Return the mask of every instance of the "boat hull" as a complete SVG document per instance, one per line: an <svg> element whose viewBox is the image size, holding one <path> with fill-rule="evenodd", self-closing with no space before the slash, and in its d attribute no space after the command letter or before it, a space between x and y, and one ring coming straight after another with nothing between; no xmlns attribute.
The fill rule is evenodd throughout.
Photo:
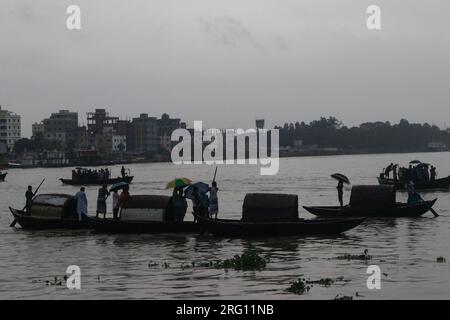
<svg viewBox="0 0 450 320"><path fill-rule="evenodd" d="M194 222L181 222L183 223L175 222L137 222L123 221L115 219L89 218L90 227L97 232L106 233L135 233L142 234L165 233L195 233L201 231L201 225Z"/></svg>
<svg viewBox="0 0 450 320"><path fill-rule="evenodd" d="M304 206L304 209L314 215L321 217L418 217L430 211L437 200L437 199L430 201L425 201L414 205L400 204L391 208L356 208L348 206L342 207L336 207L332 206L328 207L310 207Z"/></svg>
<svg viewBox="0 0 450 320"><path fill-rule="evenodd" d="M80 179L82 180L65 179L61 178L60 180L63 184L74 185L110 185L122 182L129 183L133 180L134 176L126 176L128 177L121 178L117 178L101 180L92 180Z"/></svg>
<svg viewBox="0 0 450 320"><path fill-rule="evenodd" d="M2 173L4 174L0 174L0 181L4 181L5 178L8 173Z"/></svg>
<svg viewBox="0 0 450 320"><path fill-rule="evenodd" d="M202 217L196 216L199 222L204 228L204 230L214 235L220 236L235 237L262 236L269 237L274 236L317 235L334 235L342 233L351 229L363 222L365 218L345 219L328 219L306 220L301 220L290 222L243 222L236 220L218 220L216 221Z"/></svg>
<svg viewBox="0 0 450 320"><path fill-rule="evenodd" d="M416 190L449 190L450 186L450 176L443 178L434 180L424 181L414 181L414 186ZM395 185L397 190L405 190L407 181L395 181L392 179L378 177L378 181L380 185Z"/></svg>
<svg viewBox="0 0 450 320"><path fill-rule="evenodd" d="M15 219L20 226L24 229L42 230L49 229L89 229L89 224L88 220L79 221L72 219L57 219L41 218L33 217L28 215L24 212L20 210L9 208Z"/></svg>

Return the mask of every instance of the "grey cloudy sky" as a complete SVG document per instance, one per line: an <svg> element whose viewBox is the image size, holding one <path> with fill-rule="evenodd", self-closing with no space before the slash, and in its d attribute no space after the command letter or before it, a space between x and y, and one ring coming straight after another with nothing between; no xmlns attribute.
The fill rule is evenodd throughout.
<svg viewBox="0 0 450 320"><path fill-rule="evenodd" d="M450 57L450 2L446 0L392 0L386 1L374 0L147 0L1 0L0 15L0 105L23 115L23 135L31 135L31 124L62 108L80 112L84 121L85 113L96 107L104 107L123 118L145 112L157 116L165 112L182 118L192 125L192 120L202 120L210 127L251 127L257 117L265 118L270 125L299 120L309 121L325 115L334 115L349 125L378 120L398 121L402 117L421 122L426 121L440 126L449 125L450 77L449 61ZM375 3L382 8L382 31L369 31L366 27L366 7ZM71 4L80 5L82 12L82 31L66 30L66 7Z"/></svg>

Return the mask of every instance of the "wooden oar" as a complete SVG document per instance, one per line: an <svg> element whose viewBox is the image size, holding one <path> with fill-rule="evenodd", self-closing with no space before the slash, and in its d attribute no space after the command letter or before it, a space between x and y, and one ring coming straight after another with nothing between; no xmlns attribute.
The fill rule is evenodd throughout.
<svg viewBox="0 0 450 320"><path fill-rule="evenodd" d="M439 216L436 211L432 208L430 206L430 209L429 209L435 217L438 217ZM425 201L425 200L418 194L420 198L424 203Z"/></svg>
<svg viewBox="0 0 450 320"><path fill-rule="evenodd" d="M33 201L39 189L45 180L45 177L36 189L34 193L33 194ZM14 227L17 222L17 221L15 218L14 220L10 225L10 227ZM23 212L27 206L26 204L22 210Z"/></svg>
<svg viewBox="0 0 450 320"><path fill-rule="evenodd" d="M214 182L216 180L216 176L218 167L216 165L214 176L212 181Z"/></svg>

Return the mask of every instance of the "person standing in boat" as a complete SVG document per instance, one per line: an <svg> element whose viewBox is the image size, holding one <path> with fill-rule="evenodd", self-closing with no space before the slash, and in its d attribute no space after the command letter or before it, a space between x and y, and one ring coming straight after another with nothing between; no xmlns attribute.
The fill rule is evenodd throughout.
<svg viewBox="0 0 450 320"><path fill-rule="evenodd" d="M343 207L343 192L344 184L343 180L339 180L337 187L336 186L338 193L338 200L340 204L341 207Z"/></svg>
<svg viewBox="0 0 450 320"><path fill-rule="evenodd" d="M433 166L431 166L430 173L430 177L431 181L435 181L437 176L436 168Z"/></svg>
<svg viewBox="0 0 450 320"><path fill-rule="evenodd" d="M131 199L131 197L129 191L129 187L127 186L123 188L123 190L119 196L118 201L119 208L122 208L125 204L125 203Z"/></svg>
<svg viewBox="0 0 450 320"><path fill-rule="evenodd" d="M97 206L96 216L97 218L100 213L104 213L103 214L104 219L106 216L107 207L106 200L109 195L106 184L105 186L104 184L98 191Z"/></svg>
<svg viewBox="0 0 450 320"><path fill-rule="evenodd" d="M83 187L81 187L79 192L76 193L75 198L76 198L77 210L78 220L81 222L83 218L83 215L87 216L87 211L88 203L87 198L85 192L85 188Z"/></svg>
<svg viewBox="0 0 450 320"><path fill-rule="evenodd" d="M218 199L218 194L217 196L218 191L217 182L215 181L213 181L211 186L209 189L209 214L211 218L212 218L214 214L215 220L217 220L218 210L219 212Z"/></svg>
<svg viewBox="0 0 450 320"><path fill-rule="evenodd" d="M32 186L29 185L27 190L25 194L26 200L26 211L28 214L31 213L31 208L33 200L34 194L32 190Z"/></svg>
<svg viewBox="0 0 450 320"><path fill-rule="evenodd" d="M118 191L116 190L114 190L112 194L112 200L113 214L113 218L116 219L118 218L119 208L119 204L118 200L119 198Z"/></svg>
<svg viewBox="0 0 450 320"><path fill-rule="evenodd" d="M124 166L122 166L121 170L121 174L122 178L125 178L126 174L126 172Z"/></svg>

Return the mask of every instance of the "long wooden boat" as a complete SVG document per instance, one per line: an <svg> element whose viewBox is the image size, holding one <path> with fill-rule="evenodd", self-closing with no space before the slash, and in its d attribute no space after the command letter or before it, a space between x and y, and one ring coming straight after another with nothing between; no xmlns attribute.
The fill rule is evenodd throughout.
<svg viewBox="0 0 450 320"><path fill-rule="evenodd" d="M448 191L450 188L450 176L434 180L420 181L414 181L414 185L416 190L444 190ZM384 178L378 177L378 181L380 185L388 185L395 186L397 190L405 190L407 182L398 180L396 182L394 179Z"/></svg>
<svg viewBox="0 0 450 320"><path fill-rule="evenodd" d="M110 185L122 182L131 183L132 179L133 180L134 176L125 176L127 177L122 177L107 179L101 179L103 180L95 179L65 179L61 178L60 180L63 184L74 185Z"/></svg>
<svg viewBox="0 0 450 320"><path fill-rule="evenodd" d="M305 235L333 235L342 233L351 229L357 226L365 220L365 218L350 218L328 219L313 219L309 220L299 219L296 221L286 222L288 221L278 222L244 222L240 220L213 220L209 218L202 217L194 214L197 220L203 227L207 231L214 235L220 236L235 237L260 236L282 236Z"/></svg>
<svg viewBox="0 0 450 320"><path fill-rule="evenodd" d="M18 210L10 207L9 209L20 226L24 229L44 230L45 229L85 229L89 228L89 221L87 220L79 221L75 219L54 219L50 218L36 217L32 216L21 210Z"/></svg>
<svg viewBox="0 0 450 320"><path fill-rule="evenodd" d="M16 222L24 229L82 229L90 227L89 226L88 218L78 222L78 217L76 213L76 200L72 195L62 194L40 194L35 197L31 206L31 211L27 212L13 208L9 208Z"/></svg>
<svg viewBox="0 0 450 320"><path fill-rule="evenodd" d="M90 227L97 232L106 233L135 233L139 234L156 233L195 233L201 231L201 225L194 222L168 222L146 221L122 221L118 219L89 218Z"/></svg>
<svg viewBox="0 0 450 320"><path fill-rule="evenodd" d="M8 173L6 171L5 173L1 173L0 176L0 181L4 181L5 178Z"/></svg>
<svg viewBox="0 0 450 320"><path fill-rule="evenodd" d="M404 203L398 203L391 207L382 207L378 208L374 207L370 208L346 206L343 207L335 206L311 207L305 206L303 208L312 214L321 217L418 217L428 212L433 206L436 203L437 199L426 201L412 205Z"/></svg>

